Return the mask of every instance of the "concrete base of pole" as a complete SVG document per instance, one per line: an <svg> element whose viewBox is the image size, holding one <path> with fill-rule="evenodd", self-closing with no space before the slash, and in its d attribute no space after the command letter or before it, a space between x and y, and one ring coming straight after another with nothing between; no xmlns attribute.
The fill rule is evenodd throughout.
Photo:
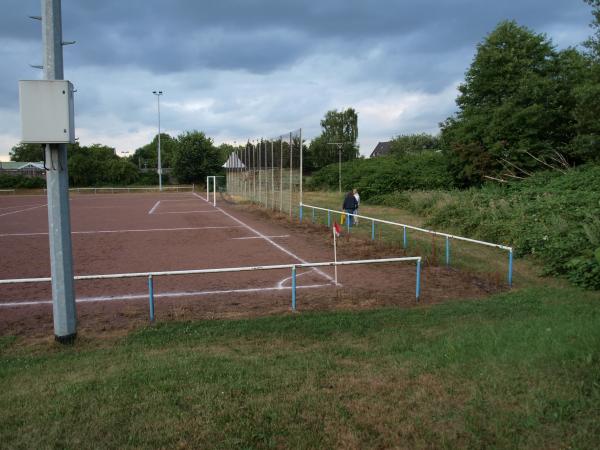
<svg viewBox="0 0 600 450"><path fill-rule="evenodd" d="M55 335L55 341L61 344L67 345L71 345L72 344L76 341L77 333L73 333L65 336L59 336Z"/></svg>

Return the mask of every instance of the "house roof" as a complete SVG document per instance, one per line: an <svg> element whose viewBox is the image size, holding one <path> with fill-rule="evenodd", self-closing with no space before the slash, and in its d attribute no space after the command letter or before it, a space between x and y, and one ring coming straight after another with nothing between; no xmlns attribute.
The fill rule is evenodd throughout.
<svg viewBox="0 0 600 450"><path fill-rule="evenodd" d="M232 152L229 157L228 159L222 167L225 168L242 169L246 167L244 163L239 158L236 153Z"/></svg>
<svg viewBox="0 0 600 450"><path fill-rule="evenodd" d="M391 145L391 141L388 141L384 142L379 142L372 152L370 156L371 157L375 157L388 155L390 151Z"/></svg>
<svg viewBox="0 0 600 450"><path fill-rule="evenodd" d="M43 161L37 162L19 162L11 161L7 162L3 161L0 161L0 169L9 170L24 170L29 169L40 170L44 170L44 165Z"/></svg>

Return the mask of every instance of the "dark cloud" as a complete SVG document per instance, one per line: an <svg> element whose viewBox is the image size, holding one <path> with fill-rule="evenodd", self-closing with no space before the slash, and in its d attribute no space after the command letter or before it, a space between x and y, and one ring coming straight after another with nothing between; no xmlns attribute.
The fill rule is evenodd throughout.
<svg viewBox="0 0 600 450"><path fill-rule="evenodd" d="M475 0L231 0L209 1L183 0L62 0L64 39L78 41L76 46L64 47L65 75L77 85L77 110L80 122L90 131L94 126L125 134L140 135L154 126L154 107L151 91L159 87L166 92L165 120L174 131L198 127L222 137L268 134L291 123L309 125L316 133L319 117L329 108L359 104L384 103L391 97L400 104L412 92L425 96L427 104L446 103L434 107L410 104L411 112L380 126L377 120L365 121L373 129L360 134L388 133L384 137L420 129L431 129L453 109L451 90L462 79L478 44L500 20L513 19L537 32L560 30L558 46L576 45L591 18L590 9L582 0L507 0L502 2ZM0 112L11 117L18 113L17 80L38 78L41 74L27 65L42 63L40 22L27 19L27 15L40 15L40 0L3 0L3 14L0 18L0 57L4 63L0 76ZM18 134L0 124L0 137Z"/></svg>

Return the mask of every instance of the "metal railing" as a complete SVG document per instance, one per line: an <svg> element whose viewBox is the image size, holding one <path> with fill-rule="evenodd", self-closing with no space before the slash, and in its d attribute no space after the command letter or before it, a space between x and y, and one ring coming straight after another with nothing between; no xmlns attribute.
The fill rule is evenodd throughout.
<svg viewBox="0 0 600 450"><path fill-rule="evenodd" d="M445 251L446 265L450 266L450 240L462 241L495 248L508 251L508 266L507 281L509 286L512 286L513 272L513 248L508 246L488 242L426 229L406 224L365 216L358 214L350 214L344 211L336 210L300 203L299 219L301 223L303 219L303 207L312 209L312 219L314 223L314 211L317 210L328 212L327 226L331 228L331 213L350 216L347 221L347 229L350 234L351 228L351 221L355 218L363 219L367 221L371 221L371 240L375 240L375 223L387 224L403 228L403 246L406 250L408 246L408 237L407 230L413 230L445 238Z"/></svg>
<svg viewBox="0 0 600 450"><path fill-rule="evenodd" d="M159 187L85 187L81 188L69 188L69 192L87 192L96 194L99 193L105 193L126 192L145 191L149 192L160 191ZM194 192L196 186L192 185L186 186L163 186L162 191L169 191L184 192L189 191ZM44 192L47 192L47 189L44 189Z"/></svg>
<svg viewBox="0 0 600 450"><path fill-rule="evenodd" d="M415 294L416 302L419 301L421 289L421 257L399 257L395 258L371 259L362 260L321 262L252 266L226 268L204 269L172 271L123 273L119 274L84 275L74 276L74 280L93 280L112 279L135 278L148 278L148 283L149 313L151 321L154 321L154 289L153 278L160 276L167 276L224 273L284 269L291 269L292 279L292 298L291 307L294 312L296 308L296 272L298 268L308 268L351 265L403 262L416 262L416 281ZM0 280L0 285L51 282L51 277L45 277L43 278L32 278L10 279ZM19 306L17 302L9 305L4 305L0 302L0 307L5 306Z"/></svg>

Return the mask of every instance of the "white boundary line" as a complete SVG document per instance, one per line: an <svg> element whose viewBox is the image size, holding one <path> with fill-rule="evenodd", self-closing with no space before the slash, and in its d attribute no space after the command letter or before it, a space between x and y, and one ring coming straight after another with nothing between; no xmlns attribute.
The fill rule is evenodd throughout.
<svg viewBox="0 0 600 450"><path fill-rule="evenodd" d="M6 213L0 214L0 217L27 211L47 206L47 204L43 204L45 205L40 205L36 206L21 210L8 212Z"/></svg>
<svg viewBox="0 0 600 450"><path fill-rule="evenodd" d="M148 215L150 215L154 213L154 212L158 207L161 202L160 200L158 201L157 201L153 207L149 210Z"/></svg>
<svg viewBox="0 0 600 450"><path fill-rule="evenodd" d="M178 211L166 212L156 213L156 215L169 214L181 214L200 213L214 213L219 211L213 210L192 210L190 211Z"/></svg>
<svg viewBox="0 0 600 450"><path fill-rule="evenodd" d="M223 229L242 228L242 226L216 226L194 227L172 228L141 229L110 230L75 231L70 234L95 234L118 233L150 232L179 231L207 230L208 229ZM0 234L0 237L36 236L48 235L48 232L33 232L31 233L20 233Z"/></svg>
<svg viewBox="0 0 600 450"><path fill-rule="evenodd" d="M225 211L220 208L215 208L231 219L238 223L252 232L258 236L262 238L281 251L292 257L298 261L304 264L308 264L308 262L282 246L278 244L268 237ZM327 279L331 282L334 282L334 278L327 274L321 270L315 269L318 273ZM209 203L206 199L195 193L193 195L207 203Z"/></svg>
<svg viewBox="0 0 600 450"><path fill-rule="evenodd" d="M22 208L25 206L33 206L31 207L38 206L43 206L39 204L27 205L21 204L23 205L17 205L0 207L0 210L7 210L11 209Z"/></svg>
<svg viewBox="0 0 600 450"><path fill-rule="evenodd" d="M277 287L238 289L232 290L197 291L193 292L177 292L155 293L153 298L170 298L187 297L211 295L223 294L242 293L288 290L292 287L279 286L279 283ZM86 297L76 299L76 303L86 303L116 301L123 301L148 299L148 293L142 294L134 294L110 296ZM52 300L41 300L39 301L27 301L4 303L0 303L0 308L7 307L30 306L52 304ZM330 287L330 284L312 284L314 285L296 286L296 289L305 289L325 287Z"/></svg>
<svg viewBox="0 0 600 450"><path fill-rule="evenodd" d="M232 240L245 240L258 239L262 239L262 237L256 236L250 236L248 237L242 237L232 238ZM268 236L266 237L273 238L286 238L290 236L288 235L278 235L276 236Z"/></svg>

